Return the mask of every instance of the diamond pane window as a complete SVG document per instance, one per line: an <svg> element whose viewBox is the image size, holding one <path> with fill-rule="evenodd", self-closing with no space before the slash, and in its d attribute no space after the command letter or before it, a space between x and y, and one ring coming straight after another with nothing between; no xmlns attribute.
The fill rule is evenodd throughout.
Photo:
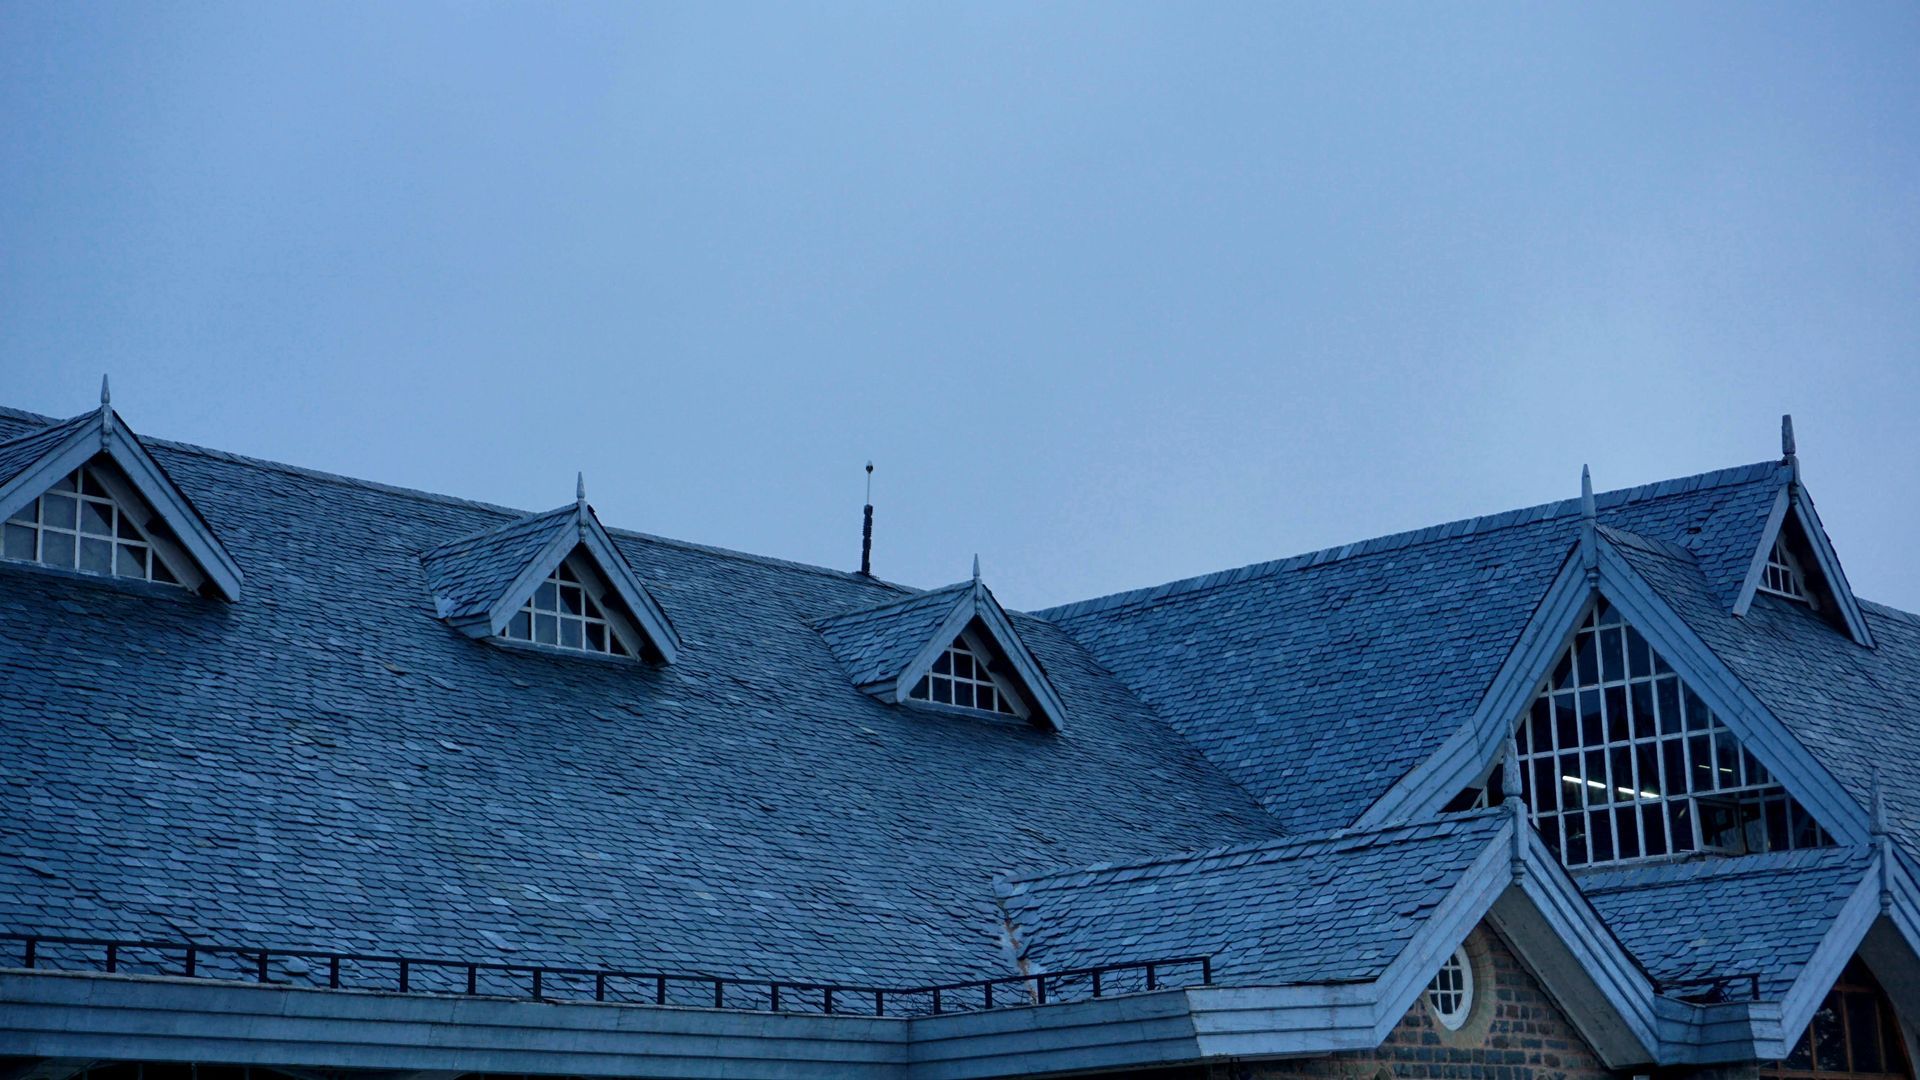
<svg viewBox="0 0 1920 1080"><path fill-rule="evenodd" d="M1776 537L1758 587L1763 591L1787 598L1804 601L1808 599L1799 574L1796 562L1786 548L1783 537Z"/></svg>
<svg viewBox="0 0 1920 1080"><path fill-rule="evenodd" d="M975 649L963 633L934 662L928 675L924 676L909 695L912 699L1011 716L1021 716L1023 712L1010 689L1002 683L990 668L990 663L984 651Z"/></svg>
<svg viewBox="0 0 1920 1080"><path fill-rule="evenodd" d="M631 656L630 650L609 622L604 610L570 566L563 561L509 621L503 633L504 638L565 649L617 656Z"/></svg>
<svg viewBox="0 0 1920 1080"><path fill-rule="evenodd" d="M1603 601L1586 619L1539 692L1517 733L1523 794L1542 839L1570 867L1708 851L1734 854L1830 845L1830 838L1633 628Z"/></svg>
<svg viewBox="0 0 1920 1080"><path fill-rule="evenodd" d="M89 464L59 481L33 502L19 509L5 523L0 552L6 559L111 576L178 584L177 578L156 553L151 539L140 523L147 519L117 499L108 480L97 467Z"/></svg>

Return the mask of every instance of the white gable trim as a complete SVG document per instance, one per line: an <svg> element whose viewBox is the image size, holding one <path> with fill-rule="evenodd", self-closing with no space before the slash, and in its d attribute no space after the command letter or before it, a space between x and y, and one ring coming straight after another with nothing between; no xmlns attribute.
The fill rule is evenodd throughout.
<svg viewBox="0 0 1920 1080"><path fill-rule="evenodd" d="M1864 844L1868 838L1868 815L1825 768L1616 552L1611 542L1601 535L1598 540L1598 593L1607 599L1760 761L1841 845ZM1566 564L1469 723L1393 787L1355 823L1359 828L1432 814L1501 759L1522 713L1556 657L1573 635L1592 595L1576 553Z"/></svg>
<svg viewBox="0 0 1920 1080"><path fill-rule="evenodd" d="M218 596L231 602L239 599L245 575L186 497L147 452L135 434L107 408L101 408L90 422L82 425L21 474L0 487L0 521L37 498L58 481L103 453L116 464L136 491L174 535L184 553Z"/></svg>
<svg viewBox="0 0 1920 1080"><path fill-rule="evenodd" d="M676 662L682 642L666 615L630 567L588 505L581 502L571 527L560 530L535 556L481 617L462 620L454 624L473 637L498 636L543 582L577 549L589 558L595 571L606 583L612 595L626 610L618 620L611 620L636 657L650 648L666 663Z"/></svg>
<svg viewBox="0 0 1920 1080"><path fill-rule="evenodd" d="M1791 479L1782 486L1767 520L1733 608L1733 615L1743 616L1750 610L1770 554L1790 514L1797 520L1814 558L1814 566L1835 603L1848 634L1860 645L1872 648L1873 642L1866 620L1804 485Z"/></svg>
<svg viewBox="0 0 1920 1080"><path fill-rule="evenodd" d="M977 581L964 592L932 635L892 683L891 696L896 703L909 704L912 690L950 644L978 620L993 650L1004 656L1018 681L1020 693L1031 713L1053 731L1063 730L1066 720L1065 706L1039 663L1019 637L1007 615L983 584Z"/></svg>
<svg viewBox="0 0 1920 1080"><path fill-rule="evenodd" d="M1370 828L1396 821L1420 819L1438 813L1453 796L1484 775L1501 759L1508 739L1541 682L1576 631L1594 594L1577 548L1570 552L1469 721L1447 738L1434 754L1400 779L1353 823L1355 828Z"/></svg>

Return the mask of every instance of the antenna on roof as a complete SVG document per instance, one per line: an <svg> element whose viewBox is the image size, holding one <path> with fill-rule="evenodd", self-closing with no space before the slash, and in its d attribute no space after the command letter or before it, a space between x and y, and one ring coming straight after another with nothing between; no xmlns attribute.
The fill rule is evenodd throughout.
<svg viewBox="0 0 1920 1080"><path fill-rule="evenodd" d="M1597 514L1589 467L1583 463L1581 478L1581 513L1582 529L1580 541L1586 570L1590 584L1597 582L1598 574L1597 525Z"/></svg>
<svg viewBox="0 0 1920 1080"><path fill-rule="evenodd" d="M866 481L866 499L864 509L860 568L859 573L864 576L871 576L871 557L874 511L872 500L872 477L874 469L873 461L869 460L865 465Z"/></svg>

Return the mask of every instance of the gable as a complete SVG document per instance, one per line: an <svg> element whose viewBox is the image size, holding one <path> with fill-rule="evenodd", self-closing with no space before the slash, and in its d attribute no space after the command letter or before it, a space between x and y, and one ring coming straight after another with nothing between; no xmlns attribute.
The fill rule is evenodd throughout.
<svg viewBox="0 0 1920 1080"><path fill-rule="evenodd" d="M181 585L231 601L239 598L243 577L238 565L195 506L106 402L104 392L101 409L0 442L0 520L16 521L14 544L25 544L27 531L34 531L35 558L21 561L112 576L135 576L117 573L123 554L116 549L122 539L135 549L123 557L144 562L143 579L152 580L154 552L159 552L167 575ZM111 511L106 529L76 530L74 561L40 558L48 537L41 532L43 525L58 530L68 509L66 494L55 489L71 483L77 515L90 503L96 510L112 505L121 508L135 535L109 535L121 528L121 513ZM40 500L51 492L56 494L44 520ZM29 524L21 515L30 513L35 520Z"/></svg>
<svg viewBox="0 0 1920 1080"><path fill-rule="evenodd" d="M1066 706L1042 663L1027 645L1014 621L978 579L832 616L814 625L862 692L893 703L1019 717L1058 731L1066 725Z"/></svg>
<svg viewBox="0 0 1920 1080"><path fill-rule="evenodd" d="M1564 500L1039 612L1068 630L1184 735L1253 792L1292 829L1309 831L1351 825L1473 718L1551 588L1580 532L1578 500ZM1706 532L1720 515L1772 496L1780 475L1775 461L1597 495L1599 520L1681 540Z"/></svg>
<svg viewBox="0 0 1920 1080"><path fill-rule="evenodd" d="M572 505L529 516L437 546L420 557L438 616L468 635L614 655L644 655L670 664L677 657L681 642L668 617L634 573L583 498Z"/></svg>

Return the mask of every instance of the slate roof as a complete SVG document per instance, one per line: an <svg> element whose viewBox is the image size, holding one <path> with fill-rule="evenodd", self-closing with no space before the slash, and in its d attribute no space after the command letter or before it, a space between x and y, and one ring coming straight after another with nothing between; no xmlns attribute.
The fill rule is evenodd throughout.
<svg viewBox="0 0 1920 1080"><path fill-rule="evenodd" d="M816 626L845 667L856 685L865 686L897 677L929 643L935 631L972 587L971 580L906 597L894 599L871 608L849 612L820 620Z"/></svg>
<svg viewBox="0 0 1920 1080"><path fill-rule="evenodd" d="M1065 628L1180 731L1258 796L1295 833L1347 826L1470 717L1578 537L1578 499L1457 522L1065 606L1038 613ZM1772 499L1785 478L1778 462L1764 462L1596 496L1599 520L1698 549L1719 566L1734 563L1750 508Z"/></svg>
<svg viewBox="0 0 1920 1080"><path fill-rule="evenodd" d="M507 587L558 534L575 529L578 511L575 503L468 536L431 549L421 557L431 592L443 602L442 617L455 618L486 613L501 597Z"/></svg>
<svg viewBox="0 0 1920 1080"><path fill-rule="evenodd" d="M1661 983L1750 975L1759 977L1761 999L1776 1000L1791 986L1845 902L1860 885L1873 855L1868 848L1825 848L1581 872L1577 881L1610 929L1653 979ZM1675 992L1699 991L1697 984Z"/></svg>
<svg viewBox="0 0 1920 1080"><path fill-rule="evenodd" d="M1023 956L1039 970L1057 971L1094 966L1117 956L1212 956L1216 980L1231 985L1282 985L1372 980L1399 954L1433 910L1512 818L1498 808L1414 824L1260 843L1137 862L1099 865L1006 882L1002 902Z"/></svg>
<svg viewBox="0 0 1920 1080"><path fill-rule="evenodd" d="M1278 825L1057 628L1027 618L1019 631L1081 718L1066 735L891 706L858 692L813 623L910 594L872 578L631 533L615 533L618 549L670 614L686 645L672 667L500 647L466 637L438 620L421 554L523 514L151 439L147 445L245 568L249 588L236 603L13 565L0 566L0 677L8 707L0 713L0 927L11 930L200 940L860 982L953 979L1008 974L994 874L1275 838ZM35 417L0 413L0 438L35 430Z"/></svg>
<svg viewBox="0 0 1920 1080"><path fill-rule="evenodd" d="M1864 808L1871 806L1875 771L1881 776L1889 832L1911 851L1920 850L1920 617L1877 604L1862 602L1876 646L1865 649L1803 604L1759 593L1744 617L1731 617L1690 554L1627 542L1618 546L1625 560Z"/></svg>
<svg viewBox="0 0 1920 1080"><path fill-rule="evenodd" d="M50 425L10 434L5 442L0 442L0 485L11 481L77 431L93 421L98 414L90 412Z"/></svg>

